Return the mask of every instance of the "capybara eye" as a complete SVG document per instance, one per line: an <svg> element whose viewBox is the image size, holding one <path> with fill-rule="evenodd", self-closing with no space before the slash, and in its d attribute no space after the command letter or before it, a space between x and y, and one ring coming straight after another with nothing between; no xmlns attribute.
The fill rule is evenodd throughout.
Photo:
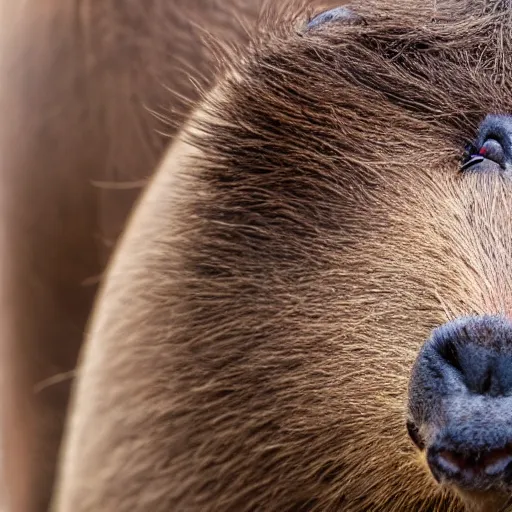
<svg viewBox="0 0 512 512"><path fill-rule="evenodd" d="M473 145L469 144L462 158L461 167L461 173L474 167L478 164L484 161L484 157L477 154L476 149Z"/></svg>
<svg viewBox="0 0 512 512"><path fill-rule="evenodd" d="M477 136L475 141L467 147L463 157L461 171L484 172L495 171L499 172L512 171L512 156L510 153L510 149L512 141L512 117L507 115L488 115L481 124L478 130Z"/></svg>
<svg viewBox="0 0 512 512"><path fill-rule="evenodd" d="M497 163L501 166L504 166L505 154L502 146L497 140L493 139L488 139L480 149L478 154L483 157L492 160Z"/></svg>
<svg viewBox="0 0 512 512"><path fill-rule="evenodd" d="M346 7L337 7L321 13L311 19L307 25L307 30L315 28L324 24L339 21L356 21L358 18L353 12L352 10Z"/></svg>
<svg viewBox="0 0 512 512"><path fill-rule="evenodd" d="M497 164L501 169L505 169L506 163L506 159L505 152L501 143L497 140L493 138L489 138L478 148L471 144L466 150L463 158L461 170L481 170L490 166L485 163L492 165ZM481 164L480 166L476 164Z"/></svg>

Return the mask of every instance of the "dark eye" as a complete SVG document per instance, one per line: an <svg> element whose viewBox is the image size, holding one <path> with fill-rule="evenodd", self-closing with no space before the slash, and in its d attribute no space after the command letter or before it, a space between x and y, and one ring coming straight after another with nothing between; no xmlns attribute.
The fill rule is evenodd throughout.
<svg viewBox="0 0 512 512"><path fill-rule="evenodd" d="M512 116L499 114L490 114L483 120L478 129L475 141L467 146L462 160L461 171L482 172L493 172L506 173L509 177L512 173Z"/></svg>
<svg viewBox="0 0 512 512"><path fill-rule="evenodd" d="M497 169L505 169L506 165L506 158L504 149L500 142L492 138L488 138L479 148L471 144L467 146L462 162L461 171L471 170L472 171L491 170L493 167Z"/></svg>
<svg viewBox="0 0 512 512"><path fill-rule="evenodd" d="M346 7L339 7L326 11L314 17L307 25L307 30L312 29L327 23L338 21L353 22L358 20L358 17L354 14L352 10Z"/></svg>
<svg viewBox="0 0 512 512"><path fill-rule="evenodd" d="M497 140L493 139L487 139L478 152L478 155L493 161L497 163L504 168L505 165L505 155L504 150L501 144Z"/></svg>

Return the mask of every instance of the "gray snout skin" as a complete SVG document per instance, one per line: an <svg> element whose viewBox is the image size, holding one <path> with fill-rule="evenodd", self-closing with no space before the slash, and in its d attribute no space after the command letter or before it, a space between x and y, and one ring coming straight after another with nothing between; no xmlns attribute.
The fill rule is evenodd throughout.
<svg viewBox="0 0 512 512"><path fill-rule="evenodd" d="M500 316L477 316L460 318L436 328L418 353L410 379L407 429L411 438L419 450L424 451L432 475L440 484L452 487L461 495L479 503L478 510L496 511L505 509L512 493L512 322L507 318Z"/></svg>

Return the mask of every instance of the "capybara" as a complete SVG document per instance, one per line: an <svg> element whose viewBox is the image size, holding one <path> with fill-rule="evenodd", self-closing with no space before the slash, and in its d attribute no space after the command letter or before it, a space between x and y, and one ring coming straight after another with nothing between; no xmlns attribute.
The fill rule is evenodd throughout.
<svg viewBox="0 0 512 512"><path fill-rule="evenodd" d="M507 275L512 267L512 89L512 5L507 1L467 0L360 0L345 8L285 0L267 3L238 41L215 48L216 80L204 84L202 96L161 161L134 212L109 265L90 322L77 373L52 509L57 512L280 511L507 511L512 488L512 292ZM88 121L95 80L72 82L87 100L64 134L79 147L109 148L114 135L124 159L132 143L97 106L103 132ZM62 198L95 153L90 151L69 155L79 159L59 185L53 176L26 176L18 212L32 211L27 189L38 195L46 185ZM37 310L15 301L5 306L20 330L34 324ZM81 313L80 321L61 315L69 324L83 326L90 303L81 304L63 280L65 306ZM108 69L134 65L115 58L104 63L105 80L113 90L121 85ZM17 241L45 236L32 212L31 231L17 233ZM67 208L55 200L52 206L66 236ZM59 140L42 129L44 148L58 154ZM77 249L77 262L51 256L65 271L87 256ZM93 222L71 229L71 234L94 235ZM47 282L31 284L51 298L56 292ZM5 246L11 248L14 222L9 219ZM29 262L35 269L46 256L35 252ZM217 6L235 19L237 6ZM137 32L137 25L127 17L122 27ZM24 149L19 157L36 159L36 151ZM85 30L79 44L97 41ZM16 299L16 283L9 273L12 293ZM20 136L10 143L24 148ZM59 251L58 238L48 249ZM150 133L149 123L137 135ZM81 198L96 215L94 204ZM97 64L91 57L87 73Z"/></svg>

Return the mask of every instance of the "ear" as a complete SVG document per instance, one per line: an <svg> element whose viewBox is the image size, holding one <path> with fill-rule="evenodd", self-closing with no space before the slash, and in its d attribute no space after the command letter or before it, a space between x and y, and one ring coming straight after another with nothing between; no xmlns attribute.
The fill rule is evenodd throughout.
<svg viewBox="0 0 512 512"><path fill-rule="evenodd" d="M351 8L344 6L342 7L337 7L323 12L312 18L308 23L305 29L306 32L310 30L315 29L327 23L339 22L352 24L355 23L360 23L363 19L353 12Z"/></svg>

